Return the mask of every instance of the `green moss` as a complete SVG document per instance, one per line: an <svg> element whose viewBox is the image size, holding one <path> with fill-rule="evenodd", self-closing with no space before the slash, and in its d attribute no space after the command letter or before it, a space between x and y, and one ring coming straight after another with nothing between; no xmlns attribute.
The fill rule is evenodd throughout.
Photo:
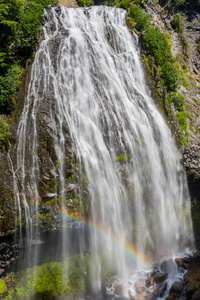
<svg viewBox="0 0 200 300"><path fill-rule="evenodd" d="M113 158L113 160L120 161L127 161L127 159L125 155L121 153L119 155Z"/></svg>
<svg viewBox="0 0 200 300"><path fill-rule="evenodd" d="M47 149L47 141L45 140L44 139L43 144L44 148Z"/></svg>
<svg viewBox="0 0 200 300"><path fill-rule="evenodd" d="M90 290L90 268L92 255L88 254L81 256L77 254L71 257L66 262L56 262L46 263L41 266L28 269L24 272L18 273L15 275L12 273L8 276L7 281L13 283L8 285L8 296L4 299L8 300L19 299L27 300L43 298L44 299L48 299L56 297L56 299L69 299L77 295L81 295ZM101 266L101 276L103 282L114 274L114 270L107 262L103 256L99 254L98 256ZM65 265L68 268L65 270Z"/></svg>
<svg viewBox="0 0 200 300"><path fill-rule="evenodd" d="M4 293L5 291L5 281L2 279L0 279L0 294Z"/></svg>
<svg viewBox="0 0 200 300"><path fill-rule="evenodd" d="M2 115L0 118L0 147L4 146L4 144L5 146L11 134L10 129L10 127L8 123L7 124L5 117L4 119Z"/></svg>

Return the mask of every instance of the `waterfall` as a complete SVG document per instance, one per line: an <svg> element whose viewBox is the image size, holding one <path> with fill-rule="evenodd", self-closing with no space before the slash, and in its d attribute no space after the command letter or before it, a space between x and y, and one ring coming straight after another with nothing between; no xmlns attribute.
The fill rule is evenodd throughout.
<svg viewBox="0 0 200 300"><path fill-rule="evenodd" d="M60 211L62 216L61 225L63 232L62 256L66 257L71 243L68 237L69 227L73 224L68 220L73 218L91 229L81 234L79 248L82 252L87 239L91 256L91 282L93 289L101 289L101 268L98 252L102 251L107 261L115 266L119 274L127 273L131 265L130 259L127 255L128 248L133 247L136 258L134 263L137 268L141 268L142 262L137 256L152 262L162 255L173 255L182 251L193 244L189 197L185 173L180 162L180 157L166 122L154 103L145 82L145 78L141 63L137 36L127 28L125 20L126 11L112 7L96 6L89 8L78 8L52 7L48 19L43 27L44 37L35 56L27 95L18 128L17 159L13 167L15 193L21 220L21 210L24 209L29 240L37 239L40 207L48 208L50 201L42 200L50 194L54 211ZM43 194L44 182L47 191ZM68 172L71 166L73 174Z"/></svg>

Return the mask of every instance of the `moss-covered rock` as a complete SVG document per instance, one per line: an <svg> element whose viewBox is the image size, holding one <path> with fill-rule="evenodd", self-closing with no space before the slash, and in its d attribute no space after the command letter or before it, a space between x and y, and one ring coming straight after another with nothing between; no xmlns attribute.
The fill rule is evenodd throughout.
<svg viewBox="0 0 200 300"><path fill-rule="evenodd" d="M40 266L31 268L15 274L13 272L5 277L5 281L7 282L8 288L6 300L21 299L25 300L36 299L77 299L78 295L85 295L90 292L91 288L90 286L91 254L80 255L78 254L71 257L64 262L54 262L46 263ZM101 263L102 275L102 279L105 283L106 279L114 274L114 270L108 266L103 256L99 255L98 257Z"/></svg>

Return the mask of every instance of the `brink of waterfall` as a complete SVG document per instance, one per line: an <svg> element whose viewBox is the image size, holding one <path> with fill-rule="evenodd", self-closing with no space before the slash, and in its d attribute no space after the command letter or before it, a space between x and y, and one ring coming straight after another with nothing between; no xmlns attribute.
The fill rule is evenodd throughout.
<svg viewBox="0 0 200 300"><path fill-rule="evenodd" d="M126 27L125 10L110 7L99 6L90 8L80 8L52 7L43 28L43 37L33 63L26 98L17 133L18 138L16 147L17 159L12 161L12 152L9 159L13 175L13 186L18 213L17 220L20 230L26 223L26 241L28 245L39 244L41 233L41 215L45 214L51 230L60 230L59 236L60 250L59 258L63 260L67 271L70 267L66 260L74 251L82 255L86 252L91 255L89 272L91 289L100 291L102 282L102 254L108 265L114 266L117 274L127 274L132 268L136 269L145 268L163 256L172 256L192 247L193 243L189 195L185 173L180 162L180 157L170 131L163 117L154 104L147 86L141 62L137 36ZM36 263L40 254L35 245L34 258Z"/></svg>

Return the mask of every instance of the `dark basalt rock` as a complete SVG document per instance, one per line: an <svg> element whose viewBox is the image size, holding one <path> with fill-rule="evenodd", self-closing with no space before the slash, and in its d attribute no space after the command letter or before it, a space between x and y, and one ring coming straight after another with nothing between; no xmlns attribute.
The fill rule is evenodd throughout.
<svg viewBox="0 0 200 300"><path fill-rule="evenodd" d="M168 276L166 272L165 273L161 273L161 272L157 274L156 274L154 278L154 279L156 283L160 283L166 280Z"/></svg>
<svg viewBox="0 0 200 300"><path fill-rule="evenodd" d="M184 285L184 284L183 280L179 280L181 281L177 281L173 283L170 289L170 292L168 293L175 295L180 295L182 292Z"/></svg>

